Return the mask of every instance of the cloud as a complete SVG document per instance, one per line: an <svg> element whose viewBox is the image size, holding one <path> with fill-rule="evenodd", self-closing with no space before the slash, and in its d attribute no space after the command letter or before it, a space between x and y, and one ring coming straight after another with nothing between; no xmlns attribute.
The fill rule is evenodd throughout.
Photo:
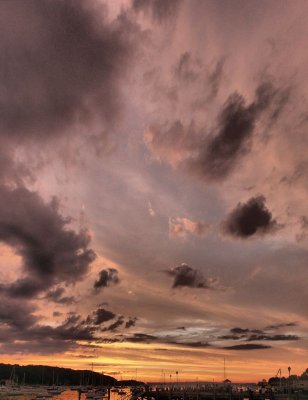
<svg viewBox="0 0 308 400"><path fill-rule="evenodd" d="M190 172L207 181L220 181L226 178L233 172L244 155L251 151L253 135L256 129L257 122L263 118L269 126L274 124L278 118L288 98L286 91L276 89L271 82L265 82L256 87L254 100L248 104L243 96L236 92L230 95L217 116L216 128L210 129L199 126L194 120L185 125L179 118L173 122L157 123L152 124L145 132L145 142L157 158L164 160L176 167ZM190 80L195 79L196 73L190 66L188 53L182 57L177 70L180 75Z"/></svg>
<svg viewBox="0 0 308 400"><path fill-rule="evenodd" d="M197 221L197 222L191 220L187 218L175 217L177 218L170 218L169 221L169 233L174 236L179 237L185 238L188 235L194 235L199 237L203 237L205 234L208 227L207 224L201 221Z"/></svg>
<svg viewBox="0 0 308 400"><path fill-rule="evenodd" d="M202 62L198 57L192 57L191 52L184 52L180 57L174 68L174 74L177 79L187 84L195 82L196 80L200 80L200 76L202 72Z"/></svg>
<svg viewBox="0 0 308 400"><path fill-rule="evenodd" d="M224 349L229 350L254 350L265 349L269 349L272 347L270 346L259 344L254 344L250 343L252 344L243 344L231 346L228 346L224 347Z"/></svg>
<svg viewBox="0 0 308 400"><path fill-rule="evenodd" d="M246 337L245 335L237 336L239 335L223 335L218 337L219 340L239 340L243 338L247 338Z"/></svg>
<svg viewBox="0 0 308 400"><path fill-rule="evenodd" d="M72 304L76 302L75 298L72 296L63 296L64 292L65 294L65 289L61 287L58 287L58 288L51 290L47 292L44 298L49 301L52 301L56 303L64 305L68 305Z"/></svg>
<svg viewBox="0 0 308 400"><path fill-rule="evenodd" d="M104 269L99 272L99 277L94 283L94 289L97 291L103 288L112 286L117 284L121 281L120 280L118 276L118 270L114 268L106 268L108 269Z"/></svg>
<svg viewBox="0 0 308 400"><path fill-rule="evenodd" d="M226 220L222 225L223 232L232 236L245 239L255 235L263 235L275 231L279 227L275 219L272 218L272 214L265 206L265 196L258 196L250 199L245 204L239 203L237 206L229 215Z"/></svg>
<svg viewBox="0 0 308 400"><path fill-rule="evenodd" d="M62 316L62 313L58 311L54 311L52 315L54 316L52 317L58 317Z"/></svg>
<svg viewBox="0 0 308 400"><path fill-rule="evenodd" d="M156 213L153 207L152 206L151 202L149 200L148 205L148 211L150 216L153 217L157 214Z"/></svg>
<svg viewBox="0 0 308 400"><path fill-rule="evenodd" d="M102 330L104 331L115 331L116 329L124 324L124 318L123 316L119 316L117 320L113 323L107 327Z"/></svg>
<svg viewBox="0 0 308 400"><path fill-rule="evenodd" d="M126 338L126 342L127 341L135 343L150 343L154 341L157 341L158 337L155 336L142 333L136 333L131 337Z"/></svg>
<svg viewBox="0 0 308 400"><path fill-rule="evenodd" d="M71 220L60 215L58 202L55 198L49 203L45 203L38 193L29 191L25 188L9 189L0 186L0 241L12 247L16 253L22 257L23 277L10 284L2 284L0 289L8 295L20 297L30 298L58 283L72 284L82 279L89 270L91 262L96 258L94 251L88 247L90 242L90 235L85 231L75 232L66 228Z"/></svg>
<svg viewBox="0 0 308 400"><path fill-rule="evenodd" d="M188 342L190 341L184 342L180 342L176 341L172 342L172 341L168 344L172 344L179 345L184 347L201 348L205 348L210 347L210 344L208 342L194 341Z"/></svg>
<svg viewBox="0 0 308 400"><path fill-rule="evenodd" d="M192 268L183 262L182 264L174 268L172 268L164 272L170 276L174 278L173 281L172 288L185 287L207 289L211 289L215 287L217 280L210 278L205 278L200 271Z"/></svg>
<svg viewBox="0 0 308 400"><path fill-rule="evenodd" d="M41 325L39 322L40 318L34 314L37 310L35 305L29 302L21 302L2 296L0 304L0 315L1 337L2 346L0 346L0 352L5 354L24 353L39 353L43 354L60 353L76 347L76 340L94 340L94 331L92 327L84 325L80 316L73 313L68 314L68 317L58 326Z"/></svg>
<svg viewBox="0 0 308 400"><path fill-rule="evenodd" d="M97 342L101 343L110 344L121 342L121 340L114 338L102 338L97 341Z"/></svg>
<svg viewBox="0 0 308 400"><path fill-rule="evenodd" d="M273 334L265 332L269 330L274 330L286 327L290 327L297 326L293 323L286 323L284 324L279 324L267 327L263 330L257 329L250 329L237 327L230 329L230 334L219 336L218 339L223 340L236 340L249 341L247 342L254 341L290 341L299 340L300 338L299 336L292 334Z"/></svg>
<svg viewBox="0 0 308 400"><path fill-rule="evenodd" d="M98 308L95 312L94 315L93 322L95 325L99 325L112 319L116 317L116 316L113 312L106 310L102 308Z"/></svg>
<svg viewBox="0 0 308 400"><path fill-rule="evenodd" d="M250 330L246 328L235 327L236 328L232 328L230 331L231 333L238 334L244 334L250 332Z"/></svg>
<svg viewBox="0 0 308 400"><path fill-rule="evenodd" d="M19 302L12 299L1 298L0 305L0 323L11 327L15 329L21 330L29 328L33 325L38 321L38 317L33 314L36 308L33 304L26 302L23 305Z"/></svg>
<svg viewBox="0 0 308 400"><path fill-rule="evenodd" d="M167 20L173 19L177 13L182 0L133 0L133 8L138 12L142 11L144 13L148 15L156 22L162 23Z"/></svg>
<svg viewBox="0 0 308 400"><path fill-rule="evenodd" d="M290 341L299 340L300 338L299 336L295 335L290 335L279 334L275 335L253 335L249 336L248 341Z"/></svg>
<svg viewBox="0 0 308 400"><path fill-rule="evenodd" d="M18 0L0 3L1 27L0 51L4 74L1 83L2 89L0 99L0 134L24 140L34 136L38 139L46 139L66 133L73 132L78 125L88 125L95 116L105 123L113 123L117 117L121 106L120 95L120 82L133 54L130 31L132 27L131 22L122 17L114 21L108 19L106 7L94 2L90 5L80 0L68 1L29 0L25 3Z"/></svg>
<svg viewBox="0 0 308 400"><path fill-rule="evenodd" d="M298 323L294 322L291 322L287 323L280 323L272 325L267 326L265 329L266 330L274 330L287 327L294 327L298 325Z"/></svg>
<svg viewBox="0 0 308 400"><path fill-rule="evenodd" d="M128 329L131 327L135 326L137 319L138 318L130 318L125 324L125 328Z"/></svg>
<svg viewBox="0 0 308 400"><path fill-rule="evenodd" d="M37 311L37 306L28 301L22 303L7 297L2 296L0 304L0 338L2 346L0 344L0 353L8 354L15 353L38 353L45 354L60 353L69 350L73 350L82 345L78 341L91 342L92 347L97 343L107 342L112 343L120 340L112 338L101 337L101 332L109 331L114 332L117 328L125 323L124 316L117 316L113 312L99 308L86 318L74 312L69 312L66 317L60 324L56 325L40 324L41 317L35 315ZM109 326L102 329L102 325L112 319L116 320ZM53 316L58 317L63 314L54 311ZM135 319L130 317L126 322Z"/></svg>

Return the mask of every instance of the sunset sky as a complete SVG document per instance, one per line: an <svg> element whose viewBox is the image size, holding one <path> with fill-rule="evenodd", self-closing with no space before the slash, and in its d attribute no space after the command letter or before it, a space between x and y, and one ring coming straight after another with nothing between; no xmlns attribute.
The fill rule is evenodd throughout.
<svg viewBox="0 0 308 400"><path fill-rule="evenodd" d="M274 376L279 368L286 377L288 365L298 374L308 367L308 146L308 78L308 1L223 0L1 0L0 8L0 362L64 366L78 369L91 368L117 377L161 381L164 372L167 380L191 380L223 380L225 359L227 377L233 381L253 381Z"/></svg>

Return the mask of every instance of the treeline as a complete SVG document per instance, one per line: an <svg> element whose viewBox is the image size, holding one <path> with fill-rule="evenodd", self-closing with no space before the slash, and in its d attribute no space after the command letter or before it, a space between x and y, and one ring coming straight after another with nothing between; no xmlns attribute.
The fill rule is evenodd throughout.
<svg viewBox="0 0 308 400"><path fill-rule="evenodd" d="M92 385L96 386L100 385L113 386L118 384L118 381L113 377L88 370L76 370L49 366L35 365L19 366L21 365L0 364L0 383L4 384L6 380L13 380L17 383L22 384L22 383L34 385L40 384L43 385L65 385L69 386L78 385Z"/></svg>
<svg viewBox="0 0 308 400"><path fill-rule="evenodd" d="M128 386L140 386L145 385L145 383L140 381L132 380L122 380L117 382L117 386L127 387Z"/></svg>

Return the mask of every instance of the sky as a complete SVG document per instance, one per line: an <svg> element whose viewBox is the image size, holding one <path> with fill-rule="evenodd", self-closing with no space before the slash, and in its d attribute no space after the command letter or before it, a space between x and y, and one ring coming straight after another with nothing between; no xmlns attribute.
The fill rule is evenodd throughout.
<svg viewBox="0 0 308 400"><path fill-rule="evenodd" d="M307 137L308 2L299 0L278 2L261 0L88 0L3 0L0 6L0 362L63 366L77 369L92 368L118 378L135 378L151 381L165 379L221 381L225 376L234 381L250 382L275 376L279 368L286 377L288 365L296 375L307 369L308 343L307 303L308 299L308 184Z"/></svg>

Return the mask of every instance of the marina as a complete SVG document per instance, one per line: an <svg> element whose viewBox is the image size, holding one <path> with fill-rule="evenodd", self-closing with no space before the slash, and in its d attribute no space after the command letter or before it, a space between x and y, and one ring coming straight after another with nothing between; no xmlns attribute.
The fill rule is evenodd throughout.
<svg viewBox="0 0 308 400"><path fill-rule="evenodd" d="M2 385L0 388L0 400L8 400L12 399L23 400L45 400L49 399L60 400L308 400L308 392L298 387L285 386L283 387L261 387L255 384L245 386L241 384L222 383L212 384L183 384L179 383L176 385L164 385L162 384L144 385L136 387L94 387L90 386L86 387L79 386L69 387L49 387L40 385L34 386L7 387Z"/></svg>

